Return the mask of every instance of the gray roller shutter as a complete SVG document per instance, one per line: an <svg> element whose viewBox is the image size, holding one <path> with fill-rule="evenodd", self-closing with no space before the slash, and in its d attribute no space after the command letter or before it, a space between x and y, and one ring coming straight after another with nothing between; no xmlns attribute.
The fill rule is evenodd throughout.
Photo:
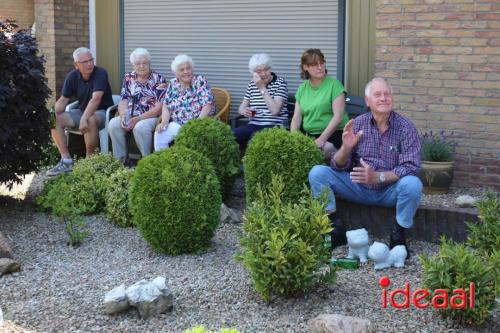
<svg viewBox="0 0 500 333"><path fill-rule="evenodd" d="M124 0L123 6L124 14L123 28L125 71L130 71L129 54L137 47L145 47L151 52L153 68L172 79L170 64L176 54L185 53L193 58L195 65L195 73L205 75L212 86L218 86L228 89L232 97L231 113L235 113L250 79L248 68L248 61L252 54L263 52L267 53L273 58L273 71L285 78L288 83L289 93L294 93L301 81L299 67L301 53L308 48L320 48L326 56L329 73L334 76L337 72L337 60L341 50L338 45L338 1L302 0L210 0L158 1Z"/></svg>

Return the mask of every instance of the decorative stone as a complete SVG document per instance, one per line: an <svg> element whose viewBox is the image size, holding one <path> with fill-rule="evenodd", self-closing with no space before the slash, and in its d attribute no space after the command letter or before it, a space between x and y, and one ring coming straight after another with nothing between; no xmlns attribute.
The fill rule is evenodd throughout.
<svg viewBox="0 0 500 333"><path fill-rule="evenodd" d="M162 281L157 278L152 283L145 280L140 281L126 289L126 294L130 305L137 307L141 317L146 318L171 310L173 306L173 296L166 286L163 279L163 286ZM163 289L163 292L159 289Z"/></svg>
<svg viewBox="0 0 500 333"><path fill-rule="evenodd" d="M336 314L323 314L314 318L309 321L310 332L313 333L370 333L375 332L374 328L370 320L362 318L349 316L345 316Z"/></svg>
<svg viewBox="0 0 500 333"><path fill-rule="evenodd" d="M234 210L228 207L223 203L221 204L220 215L220 222L223 223L242 223L242 217Z"/></svg>
<svg viewBox="0 0 500 333"><path fill-rule="evenodd" d="M351 230L346 232L346 236L349 248L347 257L351 259L359 258L361 263L366 263L368 259L367 260L368 251L369 247L368 246L369 239L368 238L368 233L366 229L362 228L361 229Z"/></svg>
<svg viewBox="0 0 500 333"><path fill-rule="evenodd" d="M125 285L123 284L117 287L116 287L110 291L105 295L104 301L105 313L109 314L113 314L121 312L126 310L130 307L125 291Z"/></svg>
<svg viewBox="0 0 500 333"><path fill-rule="evenodd" d="M404 263L407 255L407 251L405 245L399 245L394 247L390 250L386 244L379 242L374 242L370 247L368 253L369 258L375 261L374 269L377 270L391 267L392 266L398 268L404 267Z"/></svg>
<svg viewBox="0 0 500 333"><path fill-rule="evenodd" d="M455 205L459 207L473 207L477 204L476 203L477 200L471 196L467 195L460 195L455 201Z"/></svg>
<svg viewBox="0 0 500 333"><path fill-rule="evenodd" d="M7 258L14 259L11 248L10 247L7 242L7 240L0 231L0 258Z"/></svg>
<svg viewBox="0 0 500 333"><path fill-rule="evenodd" d="M12 259L8 258L0 258L0 276L10 273L17 272L20 270L20 264L16 261Z"/></svg>

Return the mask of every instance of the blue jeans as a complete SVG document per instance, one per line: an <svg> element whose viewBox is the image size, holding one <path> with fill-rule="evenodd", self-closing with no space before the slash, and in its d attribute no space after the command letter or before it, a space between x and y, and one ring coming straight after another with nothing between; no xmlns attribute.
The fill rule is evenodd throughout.
<svg viewBox="0 0 500 333"><path fill-rule="evenodd" d="M328 201L326 209L329 212L336 211L336 207L335 194L349 201L367 205L373 205L385 207L396 207L396 219L399 225L405 228L410 228L413 224L413 218L419 206L422 190L422 184L419 178L415 176L406 176L401 178L396 182L382 189L369 189L357 183L352 182L350 178L349 172L335 170L328 166L320 165L316 165L309 171L309 181L312 191L314 197L318 197L323 189L326 188L328 192Z"/></svg>

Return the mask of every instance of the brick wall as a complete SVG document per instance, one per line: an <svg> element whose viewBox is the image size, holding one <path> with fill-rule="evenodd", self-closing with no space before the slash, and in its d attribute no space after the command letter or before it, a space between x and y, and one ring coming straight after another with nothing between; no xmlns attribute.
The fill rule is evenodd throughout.
<svg viewBox="0 0 500 333"><path fill-rule="evenodd" d="M41 53L46 57L46 74L49 86L53 93L49 105L54 104L60 93L65 76L70 70L74 68L73 63L72 54L75 49L81 46L89 47L88 4L88 0L35 0L35 17L37 24L36 35L40 48Z"/></svg>
<svg viewBox="0 0 500 333"><path fill-rule="evenodd" d="M376 75L388 78L394 89L396 108L414 121L419 130L441 130L452 131L458 143L454 183L458 186L485 185L500 189L500 1L460 0L378 0L376 8Z"/></svg>
<svg viewBox="0 0 500 333"><path fill-rule="evenodd" d="M4 19L14 19L21 29L31 28L34 22L34 0L1 0L0 9L0 16Z"/></svg>

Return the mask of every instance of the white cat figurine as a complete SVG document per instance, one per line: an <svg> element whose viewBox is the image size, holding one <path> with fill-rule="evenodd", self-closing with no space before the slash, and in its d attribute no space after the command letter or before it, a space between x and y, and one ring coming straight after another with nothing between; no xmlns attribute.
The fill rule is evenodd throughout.
<svg viewBox="0 0 500 333"><path fill-rule="evenodd" d="M399 245L390 250L386 244L379 242L374 242L370 247L368 253L369 258L375 261L375 269L377 270L391 267L392 266L399 268L404 267L404 263L407 255L407 251L405 245Z"/></svg>
<svg viewBox="0 0 500 333"><path fill-rule="evenodd" d="M369 248L368 245L369 240L368 239L368 233L366 229L362 228L361 229L351 230L346 232L346 235L349 248L348 256L347 257L351 259L359 258L361 263L366 263L368 259L367 257Z"/></svg>

